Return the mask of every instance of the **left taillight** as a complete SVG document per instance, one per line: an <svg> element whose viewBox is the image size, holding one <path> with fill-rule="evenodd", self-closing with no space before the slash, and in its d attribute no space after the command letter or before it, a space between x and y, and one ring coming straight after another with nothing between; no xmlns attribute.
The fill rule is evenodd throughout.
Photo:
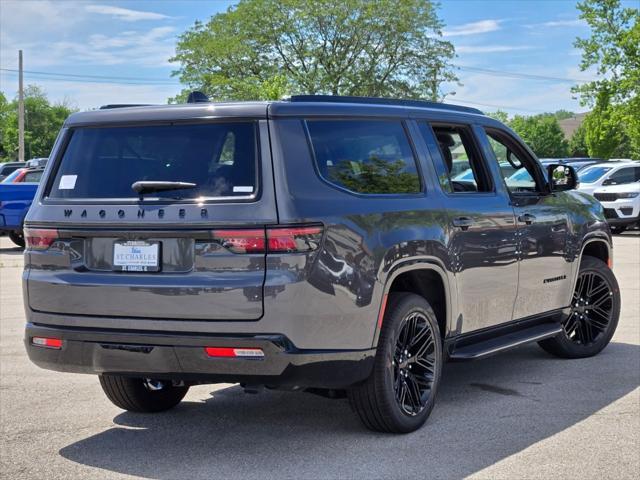
<svg viewBox="0 0 640 480"><path fill-rule="evenodd" d="M245 229L231 230L219 229L211 232L212 238L223 247L235 253L245 254L256 253L302 253L316 250L320 243L323 232L323 226L290 226L268 227L264 229Z"/></svg>
<svg viewBox="0 0 640 480"><path fill-rule="evenodd" d="M54 229L40 229L24 228L24 235L27 247L33 250L45 250L51 246L53 242L59 238L58 230Z"/></svg>

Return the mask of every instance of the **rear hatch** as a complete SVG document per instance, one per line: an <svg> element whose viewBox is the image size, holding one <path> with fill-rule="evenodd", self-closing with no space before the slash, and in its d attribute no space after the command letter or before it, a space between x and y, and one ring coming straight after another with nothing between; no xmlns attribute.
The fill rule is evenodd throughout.
<svg viewBox="0 0 640 480"><path fill-rule="evenodd" d="M93 316L187 320L257 320L263 315L263 288L265 276L264 234L266 225L277 222L266 120L225 119L194 123L117 124L73 126L65 132L40 192L40 203L29 212L25 233L28 239L26 284L30 309L41 312Z"/></svg>

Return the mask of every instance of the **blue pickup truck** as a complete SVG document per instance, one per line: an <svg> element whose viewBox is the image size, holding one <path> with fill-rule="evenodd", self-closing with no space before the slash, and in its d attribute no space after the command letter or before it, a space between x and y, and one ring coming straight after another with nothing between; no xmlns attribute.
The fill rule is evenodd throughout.
<svg viewBox="0 0 640 480"><path fill-rule="evenodd" d="M22 229L24 218L32 202L39 184L37 183L24 182L26 183L0 183L0 232L8 234L9 238L18 246L24 247L25 242Z"/></svg>

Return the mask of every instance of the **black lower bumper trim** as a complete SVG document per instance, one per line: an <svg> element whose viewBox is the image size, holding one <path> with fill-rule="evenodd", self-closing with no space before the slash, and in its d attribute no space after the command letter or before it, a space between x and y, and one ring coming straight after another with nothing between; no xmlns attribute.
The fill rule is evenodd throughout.
<svg viewBox="0 0 640 480"><path fill-rule="evenodd" d="M372 370L375 350L299 350L283 335L228 336L137 333L74 329L27 324L25 334L25 344L30 361L43 368L65 372L100 374L106 373L140 377L183 380L191 382L212 383L252 383L288 387L344 388L366 379ZM204 352L206 346L260 348L264 351L264 358L211 358ZM58 350L32 345L32 337L62 338L62 348Z"/></svg>

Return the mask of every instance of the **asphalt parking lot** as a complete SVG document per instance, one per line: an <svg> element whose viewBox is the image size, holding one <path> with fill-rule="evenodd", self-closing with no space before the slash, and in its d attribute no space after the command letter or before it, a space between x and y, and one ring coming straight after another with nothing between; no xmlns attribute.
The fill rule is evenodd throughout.
<svg viewBox="0 0 640 480"><path fill-rule="evenodd" d="M95 377L51 372L39 369L27 360L22 343L24 317L20 279L23 255L3 236L0 242L0 478L132 478L173 479L208 478L455 478L468 477L494 479L535 478L640 478L640 233L636 231L615 237L615 269L622 291L622 318L612 344L597 357L583 360L562 360L551 357L534 345L475 363L445 365L438 403L426 427L412 434L401 436L374 434L363 428L345 400L331 400L304 393L267 392L257 395L245 395L237 385L195 386L177 409L158 415L131 414L114 407L104 396Z"/></svg>

